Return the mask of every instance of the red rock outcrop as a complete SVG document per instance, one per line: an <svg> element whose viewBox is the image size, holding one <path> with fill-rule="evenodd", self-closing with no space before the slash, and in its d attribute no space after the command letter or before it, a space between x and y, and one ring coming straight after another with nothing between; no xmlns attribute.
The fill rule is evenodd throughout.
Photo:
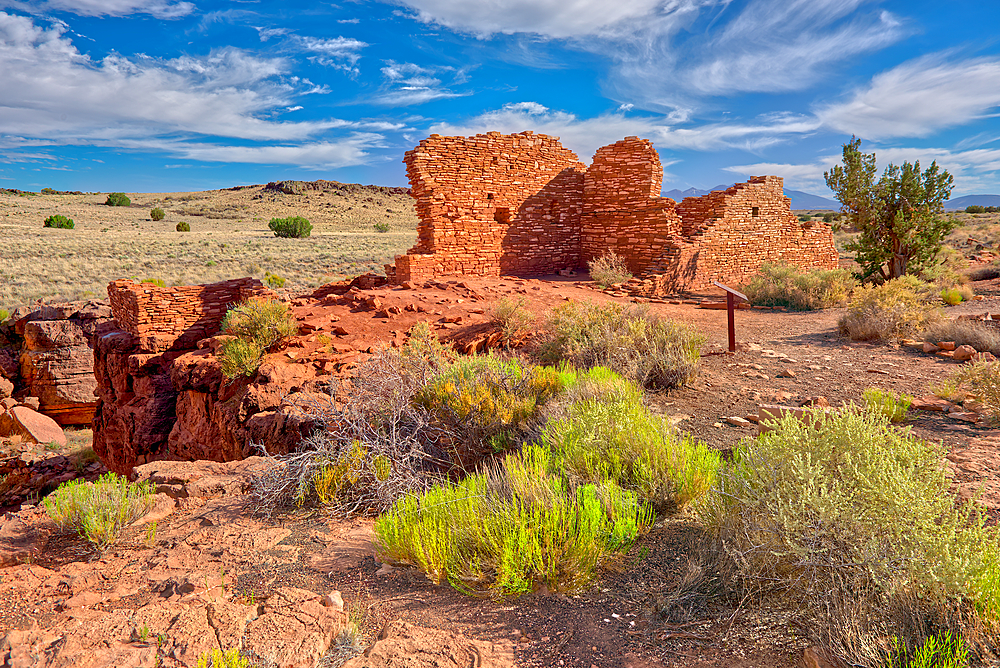
<svg viewBox="0 0 1000 668"><path fill-rule="evenodd" d="M472 137L429 136L404 157L419 219L417 245L385 268L391 280L400 283L446 274L535 276L577 266L611 251L622 256L631 271L649 281L658 294L707 287L715 280L741 285L765 262L782 262L806 268L837 268L837 257L829 225L815 222L801 223L792 215L781 177L763 176L699 198L687 198L680 204L659 196L663 170L652 142L632 136L598 150L588 169L555 138L529 132L511 135L492 132Z"/></svg>

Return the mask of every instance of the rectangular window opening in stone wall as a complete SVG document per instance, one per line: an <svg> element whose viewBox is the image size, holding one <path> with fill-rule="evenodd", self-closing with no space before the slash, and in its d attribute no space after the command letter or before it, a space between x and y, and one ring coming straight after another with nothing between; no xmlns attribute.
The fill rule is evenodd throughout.
<svg viewBox="0 0 1000 668"><path fill-rule="evenodd" d="M755 206L751 208L751 213L752 217L759 217L759 207Z"/></svg>
<svg viewBox="0 0 1000 668"><path fill-rule="evenodd" d="M487 199L488 201L492 201L494 198L494 193L488 193L487 195Z"/></svg>
<svg viewBox="0 0 1000 668"><path fill-rule="evenodd" d="M498 207L494 214L494 218L495 222L505 225L509 225L510 223L511 217L509 208L505 207Z"/></svg>

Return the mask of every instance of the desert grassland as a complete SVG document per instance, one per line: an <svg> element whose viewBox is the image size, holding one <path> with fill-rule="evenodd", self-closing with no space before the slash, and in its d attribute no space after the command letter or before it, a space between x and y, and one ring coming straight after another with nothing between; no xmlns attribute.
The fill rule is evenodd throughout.
<svg viewBox="0 0 1000 668"><path fill-rule="evenodd" d="M412 200L407 194L389 194L375 190L338 194L330 191L291 195L252 186L243 189L182 193L129 193L132 207L104 206L107 194L71 195L0 194L0 307L9 309L41 299L48 302L106 297L106 285L116 278L161 279L168 285L199 284L246 276L264 279L266 272L286 278L286 290L306 290L345 276L383 269L382 265L411 247L416 239L416 217ZM312 236L304 239L277 239L267 227L271 217L304 216L313 224ZM73 230L43 228L44 218L59 213L75 220ZM161 207L166 215L162 221L151 221L150 208ZM191 232L176 232L176 224L182 221L190 223ZM375 223L389 223L389 232L376 232Z"/></svg>

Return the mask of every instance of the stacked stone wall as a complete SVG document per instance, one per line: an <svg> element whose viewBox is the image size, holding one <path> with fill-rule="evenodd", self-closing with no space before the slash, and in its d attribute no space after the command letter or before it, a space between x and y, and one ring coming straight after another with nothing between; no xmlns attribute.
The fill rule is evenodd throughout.
<svg viewBox="0 0 1000 668"><path fill-rule="evenodd" d="M508 136L494 132L467 138L432 135L406 154L405 161L419 219L417 244L388 271L396 281L424 280L435 275L454 273L485 275L547 273L579 264L581 203L583 198L583 165L573 152L561 146L556 138L528 132Z"/></svg>
<svg viewBox="0 0 1000 668"><path fill-rule="evenodd" d="M241 278L212 284L164 288L127 279L119 279L109 284L108 293L113 317L124 331L141 340L155 340L155 347L161 349L173 346L181 339L181 347L190 346L196 341L217 334L222 320L230 305L253 296L268 296L273 294L257 279Z"/></svg>

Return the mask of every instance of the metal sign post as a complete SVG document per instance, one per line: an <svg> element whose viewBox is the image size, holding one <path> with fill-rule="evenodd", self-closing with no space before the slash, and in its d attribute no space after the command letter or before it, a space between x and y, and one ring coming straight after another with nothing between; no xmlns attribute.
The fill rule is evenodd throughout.
<svg viewBox="0 0 1000 668"><path fill-rule="evenodd" d="M749 302L749 299L742 293L716 281L712 281L714 285L722 289L727 293L728 332L729 352L735 352L736 348L735 327L735 311L737 300Z"/></svg>

